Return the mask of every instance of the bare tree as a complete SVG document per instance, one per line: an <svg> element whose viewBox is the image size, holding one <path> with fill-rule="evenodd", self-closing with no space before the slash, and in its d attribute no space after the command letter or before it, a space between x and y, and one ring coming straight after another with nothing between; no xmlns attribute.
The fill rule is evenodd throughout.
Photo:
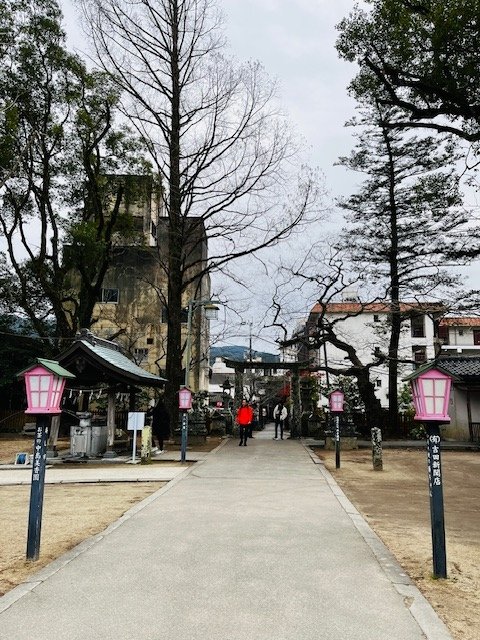
<svg viewBox="0 0 480 640"><path fill-rule="evenodd" d="M309 174L294 190L291 183L296 149L290 136L288 124L275 105L275 85L269 81L258 63L236 64L225 56L220 15L213 0L82 0L84 13L99 64L110 73L124 93L124 111L144 140L165 188L165 211L168 218L168 250L165 266L168 278L168 341L166 370L171 402L180 385L182 356L181 329L182 294L199 272L194 273L188 252L193 250L187 239L195 235L195 225L205 230L211 252L209 260L200 267L200 275L220 268L239 257L256 252L285 238L300 223L315 200L315 183Z"/></svg>
<svg viewBox="0 0 480 640"><path fill-rule="evenodd" d="M370 379L371 370L386 362L387 356L381 353L372 353L372 357L365 362L365 354L360 355L356 346L350 344L343 335L342 326L347 317L361 314L368 304L359 302L357 312L332 316L328 314L328 305L353 286L359 281L354 274L348 271L346 259L338 249L319 245L315 245L292 265L283 264L280 268L284 275L285 286L279 286L272 302L273 325L282 331L282 336L278 341L283 348L294 347L298 350L298 358L304 362L313 351L319 350L329 344L344 354L344 361L327 362L326 357L323 364L312 364L312 368L323 371L329 375L355 377L369 423L373 426L381 426L382 412L380 402L376 396L374 384ZM293 300L298 296L304 306L306 299L316 300L315 313L310 313L307 319L303 319L290 338L286 338L287 332L286 326L291 325L292 312L299 304Z"/></svg>

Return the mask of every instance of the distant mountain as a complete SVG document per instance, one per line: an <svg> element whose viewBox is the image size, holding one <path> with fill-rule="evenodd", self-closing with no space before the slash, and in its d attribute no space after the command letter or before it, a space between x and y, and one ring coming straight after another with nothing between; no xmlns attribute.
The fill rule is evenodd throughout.
<svg viewBox="0 0 480 640"><path fill-rule="evenodd" d="M240 361L248 359L249 353L249 348L245 346L235 345L225 346L211 347L210 352L210 365L214 362L216 357L220 357ZM261 357L262 361L279 362L280 360L279 355L253 350L252 353L253 358Z"/></svg>

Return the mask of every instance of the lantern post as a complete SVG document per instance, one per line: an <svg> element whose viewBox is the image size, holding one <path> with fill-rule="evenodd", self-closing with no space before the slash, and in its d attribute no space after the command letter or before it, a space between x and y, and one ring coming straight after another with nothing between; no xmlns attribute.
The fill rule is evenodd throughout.
<svg viewBox="0 0 480 640"><path fill-rule="evenodd" d="M76 377L59 365L56 361L38 358L36 363L17 375L24 378L26 387L27 403L26 415L36 415L36 426L33 453L32 472L26 556L27 560L36 561L39 556L43 503L47 445L50 421L52 415L57 415L61 413L60 403L67 378Z"/></svg>
<svg viewBox="0 0 480 640"><path fill-rule="evenodd" d="M343 413L344 409L344 393L340 390L335 390L329 394L329 404L331 413L335 416L335 449L336 469L340 469L340 413Z"/></svg>
<svg viewBox="0 0 480 640"><path fill-rule="evenodd" d="M435 578L447 578L443 488L441 461L441 446L440 425L449 422L448 407L452 377L434 365L425 366L406 378L411 383L413 399L416 413L414 419L423 422L426 427L427 460L429 487L433 562L433 574Z"/></svg>
<svg viewBox="0 0 480 640"><path fill-rule="evenodd" d="M181 423L181 463L184 463L186 459L186 454L188 435L188 412L192 407L192 392L185 386L179 390L179 407L182 416Z"/></svg>

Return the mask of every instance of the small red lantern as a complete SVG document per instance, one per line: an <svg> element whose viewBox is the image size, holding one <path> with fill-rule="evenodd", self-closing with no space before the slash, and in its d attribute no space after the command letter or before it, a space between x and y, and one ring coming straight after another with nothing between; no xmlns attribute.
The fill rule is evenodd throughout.
<svg viewBox="0 0 480 640"><path fill-rule="evenodd" d="M182 387L179 392L179 408L182 410L190 410L192 407L192 392L186 387Z"/></svg>
<svg viewBox="0 0 480 640"><path fill-rule="evenodd" d="M329 405L331 413L340 413L344 411L344 393L340 390L336 390L331 392L329 396Z"/></svg>
<svg viewBox="0 0 480 640"><path fill-rule="evenodd" d="M27 414L48 414L53 415L61 413L60 403L67 378L74 378L75 376L59 365L57 361L38 358L36 364L31 365L29 368L19 373L17 377L24 377L25 381L28 407L25 412Z"/></svg>

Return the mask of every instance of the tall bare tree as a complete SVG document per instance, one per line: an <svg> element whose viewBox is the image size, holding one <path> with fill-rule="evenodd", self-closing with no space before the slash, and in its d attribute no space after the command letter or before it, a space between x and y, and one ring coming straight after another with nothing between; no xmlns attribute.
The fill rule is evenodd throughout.
<svg viewBox="0 0 480 640"><path fill-rule="evenodd" d="M295 151L287 123L275 105L275 84L270 82L258 63L236 64L225 56L220 14L213 0L82 0L84 13L99 64L108 71L124 93L124 111L144 139L165 188L165 210L168 217L168 249L165 267L168 279L168 335L166 376L169 381L170 407L174 409L173 398L181 383L182 356L181 323L182 297L193 273L188 238L195 234L195 226L205 229L211 251L208 261L194 277L220 269L233 260L275 244L290 233L302 220L315 199L315 187L310 175L302 180L296 193L291 183Z"/></svg>

